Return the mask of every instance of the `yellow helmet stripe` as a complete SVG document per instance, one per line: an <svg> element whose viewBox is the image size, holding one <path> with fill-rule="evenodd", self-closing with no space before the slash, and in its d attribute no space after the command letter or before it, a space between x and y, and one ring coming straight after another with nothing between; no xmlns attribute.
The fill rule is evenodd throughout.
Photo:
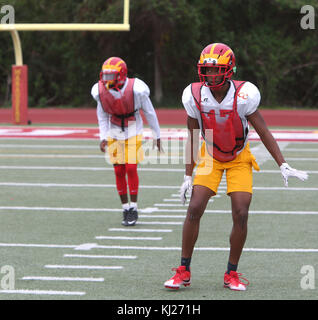
<svg viewBox="0 0 318 320"><path fill-rule="evenodd" d="M226 57L233 51L230 49L226 51L223 55L225 57Z"/></svg>
<svg viewBox="0 0 318 320"><path fill-rule="evenodd" d="M114 58L109 58L106 65L109 66L111 62L113 59Z"/></svg>
<svg viewBox="0 0 318 320"><path fill-rule="evenodd" d="M219 57L218 61L220 61L217 63L222 64L228 64L230 60L230 53L233 51L230 49L228 50L223 54Z"/></svg>
<svg viewBox="0 0 318 320"><path fill-rule="evenodd" d="M107 62L108 63L102 66L102 70L113 70L120 71L121 67L120 69L120 64L124 63L123 62L123 60L118 61L115 65L112 65L111 63L114 58L110 58Z"/></svg>
<svg viewBox="0 0 318 320"><path fill-rule="evenodd" d="M115 67L119 67L121 63L122 65L123 61L124 60L120 60L115 66Z"/></svg>
<svg viewBox="0 0 318 320"><path fill-rule="evenodd" d="M214 43L212 46L209 54L212 56L212 55L214 51L214 49L218 43Z"/></svg>

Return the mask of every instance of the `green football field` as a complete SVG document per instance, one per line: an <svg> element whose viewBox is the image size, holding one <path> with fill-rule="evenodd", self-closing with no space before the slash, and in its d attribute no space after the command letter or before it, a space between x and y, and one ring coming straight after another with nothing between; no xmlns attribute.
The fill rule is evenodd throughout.
<svg viewBox="0 0 318 320"><path fill-rule="evenodd" d="M318 143L300 142L279 142L289 166L308 171L309 179L305 182L290 178L288 188L284 187L279 169L258 141L249 143L262 170L254 173L254 193L249 215L248 236L238 269L251 282L246 292L235 292L223 288L223 276L227 263L229 248L229 236L232 226L229 197L225 193L226 181L222 180L218 195L211 200L201 221L200 233L192 260L192 285L174 292L164 288L163 283L174 274L171 268L179 266L180 260L182 227L187 207L180 204L178 193L184 175L183 146L182 141L168 141L164 143L165 153L158 159L155 151L146 150L146 159L139 167L140 190L139 195L139 220L135 227L126 228L121 225L122 212L115 186L115 179L112 167L99 149L97 140L61 139L0 139L0 300L50 299L55 300L69 299L84 300L238 300L317 299L318 249L317 241L318 221Z"/></svg>

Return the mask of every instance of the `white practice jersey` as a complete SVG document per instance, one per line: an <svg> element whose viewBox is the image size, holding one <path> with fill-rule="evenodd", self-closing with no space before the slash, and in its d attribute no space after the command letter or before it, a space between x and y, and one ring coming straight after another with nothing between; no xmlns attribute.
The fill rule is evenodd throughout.
<svg viewBox="0 0 318 320"><path fill-rule="evenodd" d="M143 121L139 110L142 109L149 125L152 130L154 140L160 138L160 128L156 113L149 97L150 93L149 87L141 80L137 78L135 78L133 89L134 97L134 106L136 111L135 114L136 121L129 122L128 127L124 127L124 132L121 127L111 123L110 119L111 115L105 112L100 101L99 95L98 82L91 88L91 94L97 102L97 114L100 136L100 140L107 140L108 137L120 140L124 140L143 133ZM110 93L116 98L119 98L120 93L113 89L109 89ZM128 78L121 89L121 94L125 94L124 93L128 83Z"/></svg>
<svg viewBox="0 0 318 320"><path fill-rule="evenodd" d="M249 129L248 122L246 118L249 114L250 115L256 111L259 105L261 98L260 93L258 89L255 85L250 82L245 82L240 89L239 94L237 98L237 110L240 118L241 118L244 130L244 132ZM221 103L217 102L211 92L209 87L202 86L201 91L201 107L203 112L208 112L214 109L216 117L216 121L219 122L224 121L224 119L218 116L220 109L231 110L233 109L233 106L235 89L234 85L232 81L230 81L230 87L226 95ZM184 89L182 97L182 102L187 113L190 117L198 120L201 129L202 131L202 126L201 115L195 103L191 90L191 84ZM246 138L245 144L246 146L247 140Z"/></svg>

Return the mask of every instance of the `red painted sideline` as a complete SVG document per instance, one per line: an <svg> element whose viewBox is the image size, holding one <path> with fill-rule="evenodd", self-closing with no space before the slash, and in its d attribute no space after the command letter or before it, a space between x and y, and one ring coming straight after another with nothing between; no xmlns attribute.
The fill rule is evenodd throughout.
<svg viewBox="0 0 318 320"><path fill-rule="evenodd" d="M50 108L39 109L29 108L28 113L28 119L32 121L32 124L47 124L51 123L55 124L97 124L96 109L94 108L87 109L79 108L68 109ZM259 109L266 122L269 126L283 126L318 127L318 110L281 110ZM162 125L180 125L185 126L187 116L185 110L180 108L181 109L156 109L159 122ZM11 109L0 109L0 123L12 123L12 113Z"/></svg>

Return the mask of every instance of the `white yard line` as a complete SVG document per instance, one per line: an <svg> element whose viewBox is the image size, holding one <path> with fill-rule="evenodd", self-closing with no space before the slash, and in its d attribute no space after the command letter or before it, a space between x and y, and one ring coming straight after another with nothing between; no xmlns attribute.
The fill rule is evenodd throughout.
<svg viewBox="0 0 318 320"><path fill-rule="evenodd" d="M2 206L1 205L0 210L4 210L33 211L54 211L59 212L57 211L70 212L121 212L124 210L121 208L74 208L54 207L6 207Z"/></svg>
<svg viewBox="0 0 318 320"><path fill-rule="evenodd" d="M51 281L67 281L86 282L103 282L104 280L104 278L100 278L84 277L60 277L42 276L25 276L20 279L22 280L32 280Z"/></svg>
<svg viewBox="0 0 318 320"><path fill-rule="evenodd" d="M295 187L259 187L255 186L254 188L253 186L253 190L272 190L289 191L318 191L318 188L314 187L313 188ZM222 187L219 188L222 189Z"/></svg>
<svg viewBox="0 0 318 320"><path fill-rule="evenodd" d="M68 159L66 158L74 159L72 158L85 159L103 159L106 157L103 155L95 155L67 154L13 154L0 153L0 158L64 158Z"/></svg>
<svg viewBox="0 0 318 320"><path fill-rule="evenodd" d="M104 167L74 167L70 166L66 167L60 166L14 166L2 165L1 164L0 169L5 170L63 170L72 171L76 170L81 171L112 171L114 170L111 166L110 168Z"/></svg>
<svg viewBox="0 0 318 320"><path fill-rule="evenodd" d="M318 215L318 211L292 211L286 210L288 211L260 210L251 210L250 209L249 214L263 214L268 215L266 214L271 214L276 215L274 214L281 215ZM159 209L157 210L152 211L154 212L175 212L186 213L188 209ZM221 214L230 213L233 211L229 210L211 210L207 209L206 211L205 209L205 213L217 214ZM153 217L156 215L148 215Z"/></svg>
<svg viewBox="0 0 318 320"><path fill-rule="evenodd" d="M0 243L0 247L20 247L39 248L69 248L74 249L78 246L76 245L68 245L50 244L35 244L23 243L25 244L17 243Z"/></svg>
<svg viewBox="0 0 318 320"><path fill-rule="evenodd" d="M74 250L87 251L91 250L93 248L98 244L94 243L83 243L85 244L81 244L75 247Z"/></svg>
<svg viewBox="0 0 318 320"><path fill-rule="evenodd" d="M32 290L24 289L21 289L17 290L0 290L0 293L7 294L17 294L36 295L69 295L67 296L76 295L80 295L81 296L86 294L86 292L76 291L64 291L44 290Z"/></svg>
<svg viewBox="0 0 318 320"><path fill-rule="evenodd" d="M266 174L268 173L272 173L279 174L282 172L279 170L272 170L262 169L259 171L254 171L253 173L261 174L266 173ZM316 170L306 170L307 173L314 174L318 174L318 171Z"/></svg>
<svg viewBox="0 0 318 320"><path fill-rule="evenodd" d="M129 228L131 229L123 228L109 228L108 231L115 232L131 232L144 233L142 232L151 233L158 233L162 232L167 233L172 232L172 229L139 229L133 228L135 229Z"/></svg>
<svg viewBox="0 0 318 320"><path fill-rule="evenodd" d="M108 167L87 167L65 166L14 166L2 165L1 164L0 169L5 170L49 170L82 171L114 171L113 167L112 166ZM146 168L140 167L139 166L138 171L147 172L183 172L184 170L185 169L171 168Z"/></svg>
<svg viewBox="0 0 318 320"><path fill-rule="evenodd" d="M0 153L0 158L50 158L77 159L109 159L109 158L108 154L103 155L81 154L40 154L42 153L36 154L32 154L26 153L28 154L12 153ZM145 160L160 160L168 159L181 160L181 163L183 163L183 156L168 155L164 155L160 154L159 156L146 156L145 154L145 159L141 164L146 162ZM168 160L167 162L163 162L162 164L168 163ZM179 162L175 163L178 164Z"/></svg>
<svg viewBox="0 0 318 320"><path fill-rule="evenodd" d="M1 181L0 186L4 186L25 187L54 187L75 188L116 188L116 184L70 184L48 183L28 183L6 182L2 182ZM176 189L181 187L179 186L175 186L153 185L141 185L140 188L151 189Z"/></svg>
<svg viewBox="0 0 318 320"><path fill-rule="evenodd" d="M318 148L286 148L285 151L288 152L300 152L298 153L307 152L318 152Z"/></svg>
<svg viewBox="0 0 318 320"><path fill-rule="evenodd" d="M250 252L280 252L301 253L314 253L318 252L318 249L314 248L244 248L243 251ZM135 250L158 251L181 251L181 247L153 247L139 246L141 247L135 246L121 246L117 245L107 246L101 245L97 247L100 249L108 249L131 250ZM197 251L228 251L231 249L228 247L195 247L194 250Z"/></svg>
<svg viewBox="0 0 318 320"><path fill-rule="evenodd" d="M249 214L255 215L253 214L272 215L318 215L318 211L256 211L250 210ZM185 218L185 215L160 215L152 214L150 215L140 215L140 218L169 218L173 219L178 218ZM206 209L204 213L211 214L225 214L230 213L233 211L227 210L210 210ZM180 209L181 210L160 210L160 212L182 212L186 213L187 211L188 210L184 210ZM154 211L157 212L159 211Z"/></svg>
<svg viewBox="0 0 318 320"><path fill-rule="evenodd" d="M160 215L153 214L149 215L141 215L138 217L143 218L151 218L149 219L156 218L164 218L173 219L177 218L175 219L181 218L183 219L187 216L185 215ZM186 210L183 211L186 213Z"/></svg>
<svg viewBox="0 0 318 320"><path fill-rule="evenodd" d="M295 157L286 157L285 160L292 161L318 161L318 158L317 157L311 158Z"/></svg>
<svg viewBox="0 0 318 320"><path fill-rule="evenodd" d="M29 137L31 136L25 137L6 137L2 136L4 137L0 137L1 140L7 141L11 141L16 140L24 142L26 141L30 141L34 142L35 141L45 141L49 140L50 141L61 142L61 140L64 141L69 142L67 141L74 142L79 142L79 138L70 138L64 137L61 139L62 138L48 137L38 137L40 136L34 137ZM98 144L99 142L98 138L82 138L81 136L80 141L94 142ZM306 142L309 143L310 143L310 141Z"/></svg>
<svg viewBox="0 0 318 320"><path fill-rule="evenodd" d="M138 221L137 224L140 225L181 225L184 223L182 222L166 222L168 221L162 222L156 221L148 222L142 221Z"/></svg>
<svg viewBox="0 0 318 320"><path fill-rule="evenodd" d="M122 208L75 208L53 207L12 207L6 206L4 207L0 207L0 210L28 211L45 211L78 212L122 212ZM177 217L177 216L167 215L166 216L152 215L154 214L148 215L141 213L165 212L177 213L178 212L183 213L187 213L187 206L183 206L185 209L164 209L156 207L150 207L142 209L137 209L141 214L138 216L141 218L169 217L167 218ZM300 211L288 210L283 211L277 210L250 210L249 213L252 214L275 214L279 215L283 214L290 215L317 215L318 211L308 211L304 210ZM231 213L231 210L210 210L208 209L204 212L209 213L220 214L227 213ZM147 232L146 229L114 229L110 231L124 231L143 232ZM155 229L152 229L148 231L149 232L172 232L167 230L158 229L158 231ZM184 216L178 216L179 218ZM140 221L137 222L139 225Z"/></svg>
<svg viewBox="0 0 318 320"><path fill-rule="evenodd" d="M162 240L162 237L133 237L115 236L96 236L95 239L102 240L129 240L127 241L134 240L138 240L153 241L157 241Z"/></svg>
<svg viewBox="0 0 318 320"><path fill-rule="evenodd" d="M46 268L59 269L82 269L99 270L118 270L123 269L123 266L105 266L83 265L47 265L43 266Z"/></svg>
<svg viewBox="0 0 318 320"><path fill-rule="evenodd" d="M180 199L172 198L168 199L170 198L166 198L162 200L164 201L162 202L177 202L181 203ZM222 196L218 195L214 195L216 196L212 196L214 197L208 201L211 202L215 201L214 200L214 198L219 198ZM180 197L180 195L177 196ZM186 201L189 202L189 200Z"/></svg>
<svg viewBox="0 0 318 320"><path fill-rule="evenodd" d="M48 145L25 144L0 144L0 148L8 148L27 149L92 149L99 150L98 143L95 144L97 145L56 145L52 144Z"/></svg>
<svg viewBox="0 0 318 320"><path fill-rule="evenodd" d="M70 258L83 258L100 259L121 259L125 260L128 259L128 260L137 258L137 256L125 255L119 255L121 256L115 255L96 255L78 254L65 254L62 256Z"/></svg>

